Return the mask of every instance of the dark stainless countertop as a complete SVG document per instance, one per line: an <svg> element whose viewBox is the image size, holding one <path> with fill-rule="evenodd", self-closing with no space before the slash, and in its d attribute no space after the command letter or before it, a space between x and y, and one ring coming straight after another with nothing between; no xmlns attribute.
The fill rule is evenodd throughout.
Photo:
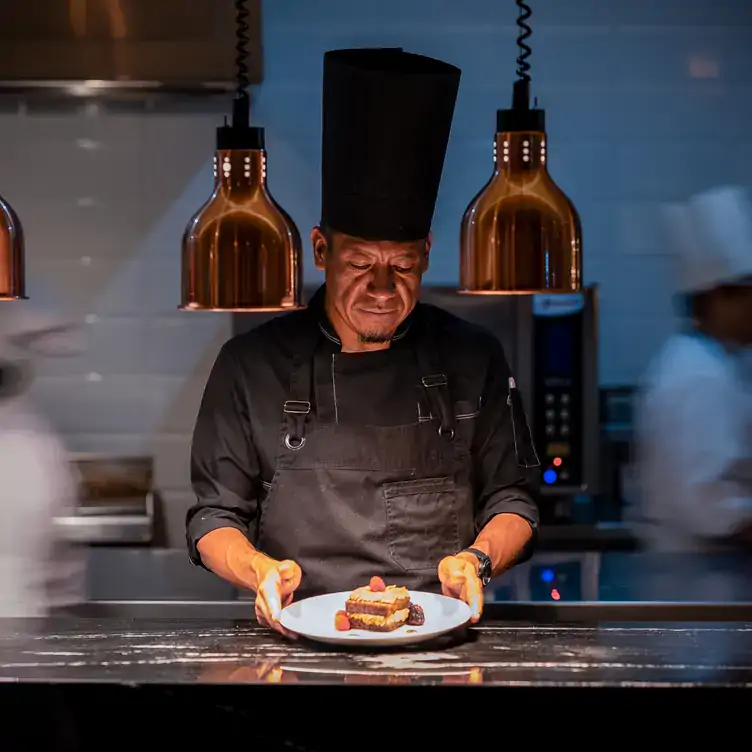
<svg viewBox="0 0 752 752"><path fill-rule="evenodd" d="M352 749L355 731L358 749L384 748L368 745L383 738L362 736L370 721L401 718L405 749L494 748L533 733L539 744L548 733L554 742L604 726L624 739L632 732L643 742L649 726L668 729L674 743L682 732L696 738L703 725L727 736L745 723L752 678L752 613L746 604L687 604L547 603L489 604L482 623L436 643L389 651L346 651L300 641L290 642L240 616L249 614L249 603L92 603L88 617L53 618L39 621L0 621L0 701L4 743L8 749L40 749L58 752L101 750L104 739L122 749L160 748L179 749L257 749L266 752L332 752Z"/></svg>
<svg viewBox="0 0 752 752"><path fill-rule="evenodd" d="M703 622L701 609L711 618L724 617L722 606L674 607L674 611L651 611L660 618L701 617L692 622L650 620L650 604L641 611L625 605L590 615L595 618L620 618L620 622L595 622L583 615L579 622L570 605L569 623L514 622L500 619L504 607L492 605L481 624L443 641L410 649L352 652L301 641L289 642L247 619L212 616L210 603L203 618L181 618L177 616L158 618L75 618L32 621L0 621L0 682L84 682L133 684L412 684L435 685L473 684L505 686L716 686L752 687L752 614L738 607L729 618L749 617L749 621ZM525 615L520 608L509 616Z"/></svg>

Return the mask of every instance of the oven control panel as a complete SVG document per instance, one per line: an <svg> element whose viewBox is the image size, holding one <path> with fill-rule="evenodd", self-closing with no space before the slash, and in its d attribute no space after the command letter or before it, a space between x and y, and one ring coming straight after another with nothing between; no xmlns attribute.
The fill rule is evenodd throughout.
<svg viewBox="0 0 752 752"><path fill-rule="evenodd" d="M535 440L541 457L544 487L580 487L584 480L583 386L584 300L581 294L535 295L533 303L533 379Z"/></svg>

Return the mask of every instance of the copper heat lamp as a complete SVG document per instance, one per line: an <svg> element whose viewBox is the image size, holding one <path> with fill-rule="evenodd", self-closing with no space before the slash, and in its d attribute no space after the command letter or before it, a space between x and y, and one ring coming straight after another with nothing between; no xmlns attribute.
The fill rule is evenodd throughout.
<svg viewBox="0 0 752 752"><path fill-rule="evenodd" d="M521 31L516 42L521 51L518 60L518 80L514 83L512 109L498 110L494 152L494 172L489 181L466 208L461 227L461 245L460 292L468 294L499 294L568 293L581 290L581 223L575 207L547 172L547 141L544 110L530 107L530 66L527 61L532 49L524 42L533 33L527 22L532 10L521 0L516 0L520 13L517 24Z"/></svg>
<svg viewBox="0 0 752 752"><path fill-rule="evenodd" d="M25 269L23 228L17 215L9 203L0 196L0 301L8 301L26 299L25 290Z"/></svg>
<svg viewBox="0 0 752 752"><path fill-rule="evenodd" d="M217 146L214 158L214 189L209 199L191 219L184 233L182 247L182 310L198 310L251 312L291 310L302 307L302 248L300 234L293 220L271 196L266 183L267 163L263 128L250 126L247 68L247 13L244 0L236 0L238 84L233 103L232 125L225 124L217 129Z"/></svg>

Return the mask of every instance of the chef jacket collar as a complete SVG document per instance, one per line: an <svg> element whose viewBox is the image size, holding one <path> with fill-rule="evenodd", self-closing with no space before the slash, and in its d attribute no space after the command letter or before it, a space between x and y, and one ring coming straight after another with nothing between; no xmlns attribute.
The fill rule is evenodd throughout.
<svg viewBox="0 0 752 752"><path fill-rule="evenodd" d="M308 307L318 320L318 325L321 331L327 339L341 347L341 341L329 319L326 313L324 302L325 300L326 288L325 283L316 291L309 302ZM405 337L409 330L411 325L415 310L414 308L412 313L401 323L391 341L394 342L398 341Z"/></svg>
<svg viewBox="0 0 752 752"><path fill-rule="evenodd" d="M700 342L709 351L724 359L731 357L732 360L743 360L749 357L749 352L750 348L746 346L718 340L701 331L695 327L691 327L686 333L691 337Z"/></svg>

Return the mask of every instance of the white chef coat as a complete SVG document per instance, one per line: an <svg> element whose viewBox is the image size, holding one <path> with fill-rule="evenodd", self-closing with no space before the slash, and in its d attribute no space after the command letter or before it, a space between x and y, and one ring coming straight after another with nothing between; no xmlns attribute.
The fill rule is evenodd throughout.
<svg viewBox="0 0 752 752"><path fill-rule="evenodd" d="M69 545L60 538L55 522L56 518L73 513L76 507L78 485L62 444L42 416L24 395L0 399L0 526L0 617L36 617L46 615L51 607L72 605L84 600L85 582L85 564L83 552Z"/></svg>
<svg viewBox="0 0 752 752"><path fill-rule="evenodd" d="M80 329L58 316L21 303L3 304L0 319L0 367L9 367L24 377L0 384L0 617L37 617L47 615L52 608L75 605L85 600L86 580L85 550L66 541L55 519L77 512L79 484L63 443L26 391L32 380L32 359L80 354L86 347Z"/></svg>
<svg viewBox="0 0 752 752"><path fill-rule="evenodd" d="M711 552L728 550L730 536L752 522L752 384L742 356L699 334L687 333L671 337L647 372L636 420L638 487L641 523L638 528L650 550L670 552Z"/></svg>

